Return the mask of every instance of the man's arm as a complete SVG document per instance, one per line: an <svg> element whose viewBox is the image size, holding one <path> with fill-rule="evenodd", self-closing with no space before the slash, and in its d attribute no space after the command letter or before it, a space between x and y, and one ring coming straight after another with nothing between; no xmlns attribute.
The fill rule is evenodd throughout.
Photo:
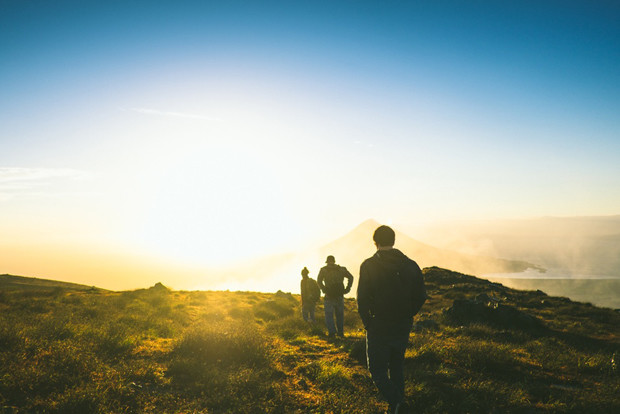
<svg viewBox="0 0 620 414"><path fill-rule="evenodd" d="M427 299L427 296L422 272L420 268L416 262L412 260L411 268L412 274L411 272L412 279L411 290L412 288L411 296L413 299L412 307L412 311L413 315L417 314L420 310L422 306Z"/></svg>
<svg viewBox="0 0 620 414"><path fill-rule="evenodd" d="M350 292L352 286L353 280L354 279L352 274L345 268L347 267L342 267L344 275L347 279L347 285L344 292L345 294Z"/></svg>
<svg viewBox="0 0 620 414"><path fill-rule="evenodd" d="M364 263L360 266L360 275L358 283L357 292L357 298L358 312L364 326L367 331L372 318L370 310L370 300L372 292L369 281L366 267Z"/></svg>
<svg viewBox="0 0 620 414"><path fill-rule="evenodd" d="M325 277L323 268L321 268L318 275L317 279L317 283L324 294L325 292L324 277Z"/></svg>
<svg viewBox="0 0 620 414"><path fill-rule="evenodd" d="M300 288L301 298L302 304L303 304L305 296L306 296L304 280L302 278L302 281L300 283Z"/></svg>

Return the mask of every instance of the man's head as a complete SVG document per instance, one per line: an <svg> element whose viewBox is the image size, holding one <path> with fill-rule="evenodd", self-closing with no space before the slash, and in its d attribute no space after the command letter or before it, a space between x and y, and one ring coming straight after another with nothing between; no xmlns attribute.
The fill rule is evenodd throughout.
<svg viewBox="0 0 620 414"><path fill-rule="evenodd" d="M310 271L306 268L308 267L304 267L301 271L301 274L304 278L308 276L309 272Z"/></svg>
<svg viewBox="0 0 620 414"><path fill-rule="evenodd" d="M382 225L375 230L373 237L373 239L377 247L380 248L393 247L395 240L395 233L393 229L386 225Z"/></svg>
<svg viewBox="0 0 620 414"><path fill-rule="evenodd" d="M333 255L329 255L328 257L327 255L326 262L328 264L335 264L335 257Z"/></svg>

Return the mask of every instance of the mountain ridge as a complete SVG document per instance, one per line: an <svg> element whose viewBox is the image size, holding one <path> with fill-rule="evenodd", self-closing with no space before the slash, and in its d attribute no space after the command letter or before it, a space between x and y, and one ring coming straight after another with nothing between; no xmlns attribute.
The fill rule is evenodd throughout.
<svg viewBox="0 0 620 414"><path fill-rule="evenodd" d="M423 243L400 231L395 228L396 238L394 247L400 250L418 263L422 267L428 267L435 266L463 273L478 275L492 273L515 273L524 271L528 269L534 269L544 272L543 267L525 261L479 256L461 253L447 249L442 249ZM373 244L372 237L375 229L382 224L373 219L367 219L345 235L323 246L318 250L325 255L337 253L346 257L345 261L355 263L356 270L364 259L374 254L375 248ZM332 250L336 253L328 253ZM350 252L354 252L355 258Z"/></svg>

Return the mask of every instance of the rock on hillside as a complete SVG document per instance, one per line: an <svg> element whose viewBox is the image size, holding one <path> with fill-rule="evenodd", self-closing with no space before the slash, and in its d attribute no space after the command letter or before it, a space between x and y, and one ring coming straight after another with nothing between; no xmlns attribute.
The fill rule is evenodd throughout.
<svg viewBox="0 0 620 414"><path fill-rule="evenodd" d="M539 290L516 290L483 279L436 267L423 269L427 292L430 298L422 312L440 312L444 322L450 325L457 326L476 324L488 325L501 330L518 330L537 335L555 329L565 330L567 326L574 326L578 320L579 330L586 332L597 331L617 334L617 327L620 322L620 315L612 309L596 307L589 303L576 302L564 297L553 297ZM424 322L424 314L417 318ZM606 327L601 330L601 324Z"/></svg>

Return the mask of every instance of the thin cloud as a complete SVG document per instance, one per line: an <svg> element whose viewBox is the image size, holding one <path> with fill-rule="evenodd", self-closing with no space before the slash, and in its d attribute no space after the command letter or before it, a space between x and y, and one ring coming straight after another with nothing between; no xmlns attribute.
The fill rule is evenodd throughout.
<svg viewBox="0 0 620 414"><path fill-rule="evenodd" d="M56 178L66 178L83 179L90 175L80 170L64 168L35 168L13 167L0 167L0 183L9 183L27 181L38 181Z"/></svg>
<svg viewBox="0 0 620 414"><path fill-rule="evenodd" d="M0 167L0 200L7 200L19 196L37 197L55 194L51 187L59 181L64 182L69 181L82 181L90 178L92 174L77 170L65 168L34 168L12 167Z"/></svg>
<svg viewBox="0 0 620 414"><path fill-rule="evenodd" d="M213 122L222 122L221 119L198 114L184 113L181 112L165 111L158 110L146 108L129 108L130 111L142 114L168 117L172 117L201 120Z"/></svg>

